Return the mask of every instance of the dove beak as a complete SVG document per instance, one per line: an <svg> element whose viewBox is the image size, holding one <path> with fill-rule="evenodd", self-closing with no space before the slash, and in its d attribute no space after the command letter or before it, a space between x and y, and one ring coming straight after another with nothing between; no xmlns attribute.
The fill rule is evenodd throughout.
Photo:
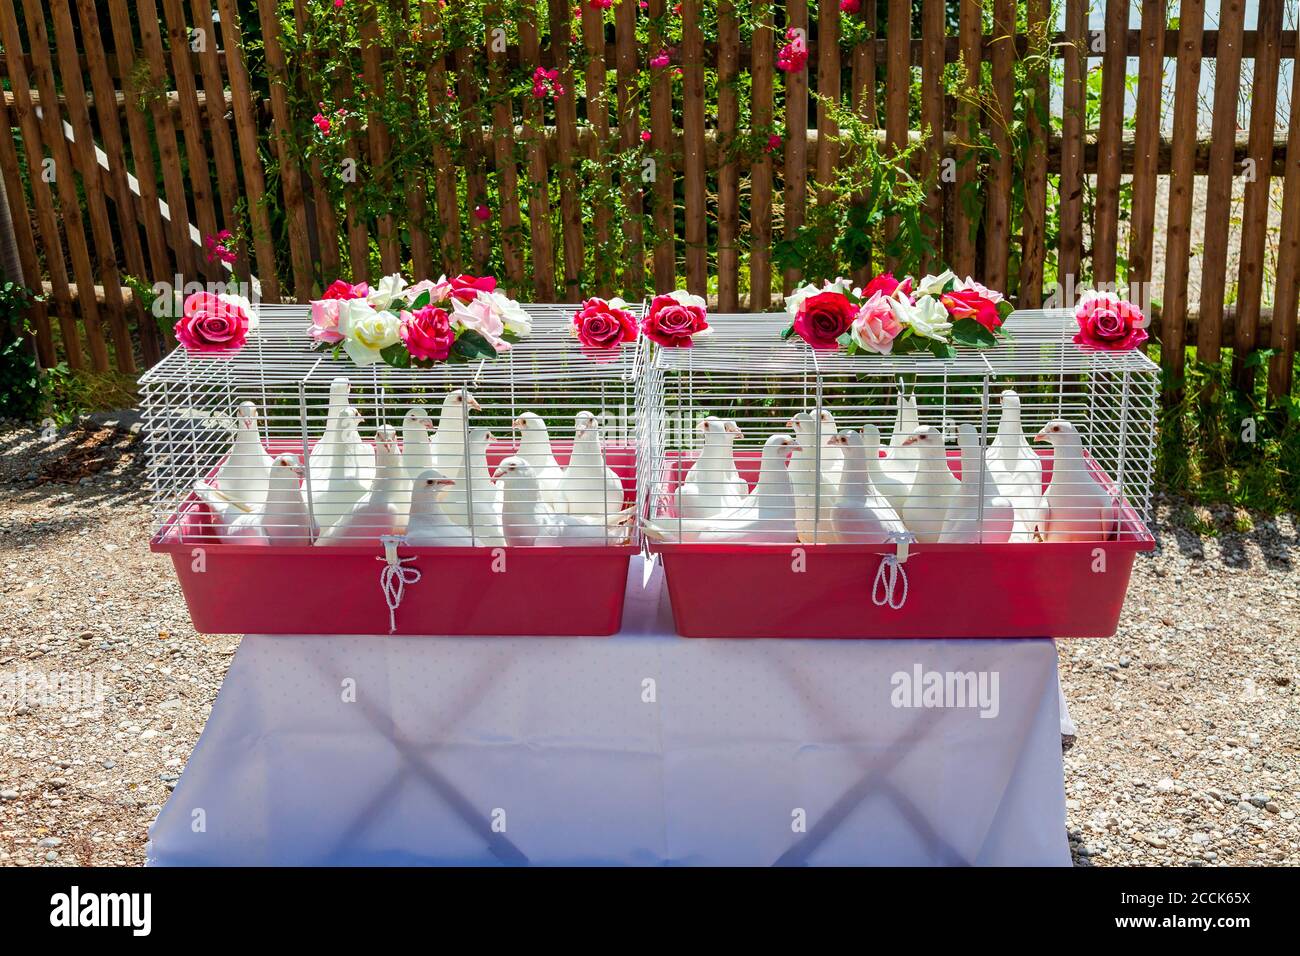
<svg viewBox="0 0 1300 956"><path fill-rule="evenodd" d="M476 411L483 411L477 400L467 392L465 394L465 404L470 408Z"/></svg>
<svg viewBox="0 0 1300 956"><path fill-rule="evenodd" d="M416 418L417 423L428 429L434 429L435 424L431 417L424 417Z"/></svg>
<svg viewBox="0 0 1300 956"><path fill-rule="evenodd" d="M707 432L708 428L708 419L702 421L696 426L696 430L703 432Z"/></svg>
<svg viewBox="0 0 1300 956"><path fill-rule="evenodd" d="M1043 429L1038 432L1034 437L1036 441L1045 442L1050 442L1047 430Z"/></svg>
<svg viewBox="0 0 1300 956"><path fill-rule="evenodd" d="M915 444L919 440L919 436L911 435L904 439L901 445L904 446L909 446Z"/></svg>
<svg viewBox="0 0 1300 956"><path fill-rule="evenodd" d="M795 422L793 418L791 418L785 423L785 427L792 429L796 427Z"/></svg>
<svg viewBox="0 0 1300 956"><path fill-rule="evenodd" d="M444 490L450 488L455 484L454 480L447 478L434 480L434 486L440 490Z"/></svg>
<svg viewBox="0 0 1300 956"><path fill-rule="evenodd" d="M506 473L506 469L504 465L500 465L493 471L492 477L495 481L501 479Z"/></svg>
<svg viewBox="0 0 1300 956"><path fill-rule="evenodd" d="M298 477L301 478L305 477L306 469L300 464L293 464L289 466L291 471Z"/></svg>
<svg viewBox="0 0 1300 956"><path fill-rule="evenodd" d="M517 430L523 431L525 426L524 421L521 416L520 418L513 419L512 423L512 427Z"/></svg>
<svg viewBox="0 0 1300 956"><path fill-rule="evenodd" d="M730 421L724 426L726 431L738 437L743 437L743 433L739 426Z"/></svg>

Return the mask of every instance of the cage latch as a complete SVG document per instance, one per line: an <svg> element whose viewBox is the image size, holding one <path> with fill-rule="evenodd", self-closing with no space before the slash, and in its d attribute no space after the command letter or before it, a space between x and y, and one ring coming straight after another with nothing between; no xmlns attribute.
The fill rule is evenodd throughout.
<svg viewBox="0 0 1300 956"><path fill-rule="evenodd" d="M383 545L385 553L383 557L377 557L376 560L384 561L385 565L380 574L380 583L390 615L390 634L395 633L395 613L402 601L406 584L416 584L421 578L421 571L404 565L415 560L415 556L400 558L397 552L398 545L403 541L402 536L390 535L381 535L380 540Z"/></svg>
<svg viewBox="0 0 1300 956"><path fill-rule="evenodd" d="M877 606L887 606L897 611L905 604L908 593L908 582L906 572L902 566L908 560L910 544L916 541L915 535L910 532L888 532L889 541L897 547L895 553L883 555L873 582L872 601ZM898 592L901 581L901 594Z"/></svg>

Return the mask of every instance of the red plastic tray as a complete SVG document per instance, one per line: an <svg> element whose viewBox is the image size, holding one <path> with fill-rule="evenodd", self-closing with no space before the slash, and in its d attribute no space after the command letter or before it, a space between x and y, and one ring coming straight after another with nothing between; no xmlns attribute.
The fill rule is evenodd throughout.
<svg viewBox="0 0 1300 956"><path fill-rule="evenodd" d="M1154 540L1130 506L1122 502L1118 536L1109 541L1084 543L964 544L912 544L906 564L907 598L899 609L873 603L873 585L883 556L894 551L892 547L872 545L771 545L649 544L663 562L677 633L688 638L900 638L1103 637L1115 634L1136 553L1154 549ZM746 453L736 453L741 474L752 483L757 468ZM1095 570L1098 548L1104 553L1104 572ZM1051 459L1044 460L1044 483L1050 479ZM959 459L950 454L949 465L959 475Z"/></svg>
<svg viewBox="0 0 1300 956"><path fill-rule="evenodd" d="M379 583L381 546L293 547L221 543L212 536L208 507L191 495L151 541L151 551L170 554L196 631L203 633L313 634L388 634L389 612ZM606 636L620 630L629 563L636 546L594 546L555 548L400 548L400 557L416 557L407 566L421 571L421 581L407 585L395 619L397 635L473 635ZM622 477L629 497L634 484L635 458L632 448L621 446L607 449L608 464ZM513 445L498 443L488 452L491 466L513 451ZM271 443L271 453L301 451L291 443ZM556 457L562 465L567 459L568 445L555 442Z"/></svg>

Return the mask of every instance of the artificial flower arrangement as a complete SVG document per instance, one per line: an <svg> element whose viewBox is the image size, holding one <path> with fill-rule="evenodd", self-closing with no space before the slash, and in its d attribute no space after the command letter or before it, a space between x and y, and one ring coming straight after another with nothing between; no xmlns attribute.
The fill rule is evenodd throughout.
<svg viewBox="0 0 1300 956"><path fill-rule="evenodd" d="M988 349L1007 335L1002 323L1013 308L1003 295L969 278L960 279L950 271L916 280L910 277L899 279L888 273L878 275L862 288L855 287L851 280L843 278L797 289L785 301L792 322L781 337L798 336L816 350L844 350L850 355L862 353L893 354L929 352L940 358L953 358L956 345Z"/></svg>
<svg viewBox="0 0 1300 956"><path fill-rule="evenodd" d="M1125 351L1137 348L1147 341L1146 320L1140 308L1131 302L1119 298L1115 293L1089 290L1082 293L1075 309L1075 317L1080 330L1072 338L1075 343L1096 349L1110 351Z"/></svg>
<svg viewBox="0 0 1300 956"><path fill-rule="evenodd" d="M190 352L219 354L233 352L243 347L250 333L258 327L258 316L249 299L236 294L199 291L193 293L184 299L180 317L173 328L179 344Z"/></svg>
<svg viewBox="0 0 1300 956"><path fill-rule="evenodd" d="M636 341L639 331L637 321L633 313L626 308L627 303L617 297L609 300L593 297L584 301L572 317L571 333L580 342L583 352L599 361L615 360L623 343Z"/></svg>
<svg viewBox="0 0 1300 956"><path fill-rule="evenodd" d="M497 290L494 277L459 276L409 284L399 273L383 277L373 288L366 283L351 284L338 279L327 288L322 299L311 302L311 325L308 331L318 348L329 348L346 353L359 367L382 362L394 367L428 367L441 362L457 363L497 357L510 349L512 344L531 333L531 319L518 303Z"/></svg>
<svg viewBox="0 0 1300 956"><path fill-rule="evenodd" d="M690 348L696 339L710 334L711 330L707 321L707 304L704 298L681 289L669 293L657 295L653 298L641 324L641 332L646 338L660 346L672 348Z"/></svg>

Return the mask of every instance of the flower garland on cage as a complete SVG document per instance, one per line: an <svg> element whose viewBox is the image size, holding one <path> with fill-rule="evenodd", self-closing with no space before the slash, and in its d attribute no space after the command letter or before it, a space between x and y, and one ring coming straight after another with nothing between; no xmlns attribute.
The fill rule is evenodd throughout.
<svg viewBox="0 0 1300 956"><path fill-rule="evenodd" d="M695 340L711 333L707 318L707 304L704 298L681 289L669 293L657 295L653 298L641 325L641 334L660 347L677 348L690 348Z"/></svg>
<svg viewBox="0 0 1300 956"><path fill-rule="evenodd" d="M620 297L609 300L594 297L585 300L572 317L571 334L580 342L583 353L598 361L615 361L623 343L635 342L640 334L636 318Z"/></svg>
<svg viewBox="0 0 1300 956"><path fill-rule="evenodd" d="M344 353L356 364L363 367L381 362L397 368L417 367L426 368L442 362L457 363L494 358L510 350L512 343L531 334L531 320L519 303L498 291L493 276L477 277L465 274L409 284L399 273L382 278L375 286L336 280L325 291L322 298L311 303L311 323L308 332L316 347Z"/></svg>
<svg viewBox="0 0 1300 956"><path fill-rule="evenodd" d="M249 334L258 328L259 321L258 314L248 299L239 295L228 293L217 294L206 291L197 291L185 298L174 331L177 341L187 352L205 354L232 354L246 345Z"/></svg>
<svg viewBox="0 0 1300 956"><path fill-rule="evenodd" d="M792 322L782 334L784 340L796 335L815 349L888 355L928 352L940 358L953 358L957 345L980 349L989 348L1008 336L1003 324L1013 308L1003 295L969 278L961 279L950 271L917 279L881 273L860 289L849 279L841 278L796 289L785 301Z"/></svg>

